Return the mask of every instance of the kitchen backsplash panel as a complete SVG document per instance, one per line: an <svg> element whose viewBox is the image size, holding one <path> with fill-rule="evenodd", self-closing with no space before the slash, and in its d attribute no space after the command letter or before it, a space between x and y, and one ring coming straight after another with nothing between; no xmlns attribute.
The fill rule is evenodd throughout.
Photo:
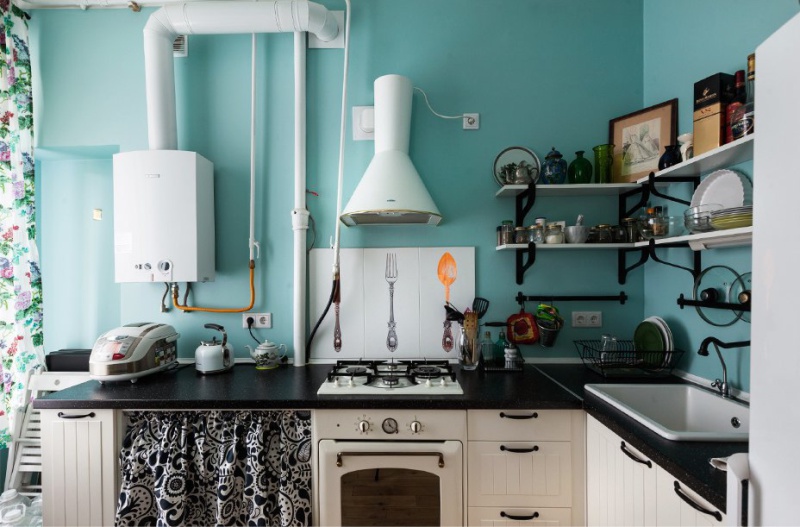
<svg viewBox="0 0 800 527"><path fill-rule="evenodd" d="M316 332L309 359L350 359L355 358L384 359L390 356L400 359L418 358L441 359L457 358L456 350L445 352L441 346L445 317L445 288L439 280L437 272L440 259L447 251L453 256L457 266L456 279L450 287L450 300L460 311L470 306L475 294L475 247L428 247L424 248L394 248L340 249L341 287L340 324L342 335L342 349L338 354L333 348L334 308L332 307ZM333 254L331 249L316 249L311 251L309 262L309 323L315 325L327 303L331 291ZM389 286L386 275L388 253L396 256L397 279L394 283L393 309L397 336L397 350L391 353L387 347L389 312ZM452 330L455 339L458 335L458 325L454 322Z"/></svg>

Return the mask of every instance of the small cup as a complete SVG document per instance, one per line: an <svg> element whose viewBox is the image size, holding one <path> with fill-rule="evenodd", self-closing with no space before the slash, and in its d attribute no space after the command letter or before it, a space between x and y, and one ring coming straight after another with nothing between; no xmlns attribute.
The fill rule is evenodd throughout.
<svg viewBox="0 0 800 527"><path fill-rule="evenodd" d="M605 334L601 336L601 352L610 352L617 351L617 338L614 336Z"/></svg>

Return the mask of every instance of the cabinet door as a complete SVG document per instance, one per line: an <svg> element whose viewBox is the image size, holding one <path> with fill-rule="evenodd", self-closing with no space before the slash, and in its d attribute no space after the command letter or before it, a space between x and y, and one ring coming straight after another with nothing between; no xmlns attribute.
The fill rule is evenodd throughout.
<svg viewBox="0 0 800 527"><path fill-rule="evenodd" d="M123 425L116 420L117 411L105 410L42 410L42 478L44 502L44 525L113 525L114 521L118 489L118 456L120 435L117 428Z"/></svg>
<svg viewBox="0 0 800 527"><path fill-rule="evenodd" d="M657 467L657 525L666 527L679 526L687 527L702 526L722 526L725 522L725 515L692 490L674 477L661 467ZM678 491L684 495L683 499L676 491L676 482L678 486ZM702 509L707 512L702 512L697 508ZM697 507L692 507L692 503Z"/></svg>
<svg viewBox="0 0 800 527"><path fill-rule="evenodd" d="M643 526L656 525L656 467L651 461L589 415L587 423L587 519L589 526L617 525L634 526Z"/></svg>
<svg viewBox="0 0 800 527"><path fill-rule="evenodd" d="M513 527L523 525L529 525L555 527L575 525L571 517L571 509L565 508L510 508L488 507L469 507L467 525L471 526L492 527Z"/></svg>
<svg viewBox="0 0 800 527"><path fill-rule="evenodd" d="M570 507L572 478L571 443L567 442L490 442L470 441L468 457L468 484L469 506L477 506Z"/></svg>

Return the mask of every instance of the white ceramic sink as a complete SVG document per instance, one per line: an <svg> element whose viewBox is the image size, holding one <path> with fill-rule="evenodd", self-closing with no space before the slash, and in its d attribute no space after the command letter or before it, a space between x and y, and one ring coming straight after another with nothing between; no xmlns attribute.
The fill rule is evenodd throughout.
<svg viewBox="0 0 800 527"><path fill-rule="evenodd" d="M692 385L684 384L588 384L585 389L615 407L648 428L667 439L679 441L747 441L749 436L749 407L736 401L724 398L711 392Z"/></svg>

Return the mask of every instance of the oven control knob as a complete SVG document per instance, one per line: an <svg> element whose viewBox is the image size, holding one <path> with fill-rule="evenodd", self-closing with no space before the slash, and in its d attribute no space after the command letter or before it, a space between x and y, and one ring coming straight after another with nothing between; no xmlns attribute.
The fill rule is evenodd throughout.
<svg viewBox="0 0 800 527"><path fill-rule="evenodd" d="M422 425L420 421L414 420L409 424L409 428L412 434L419 434L422 430Z"/></svg>
<svg viewBox="0 0 800 527"><path fill-rule="evenodd" d="M370 430L370 422L367 420L359 420L358 425L357 423L358 430L360 433L365 434L369 432Z"/></svg>

